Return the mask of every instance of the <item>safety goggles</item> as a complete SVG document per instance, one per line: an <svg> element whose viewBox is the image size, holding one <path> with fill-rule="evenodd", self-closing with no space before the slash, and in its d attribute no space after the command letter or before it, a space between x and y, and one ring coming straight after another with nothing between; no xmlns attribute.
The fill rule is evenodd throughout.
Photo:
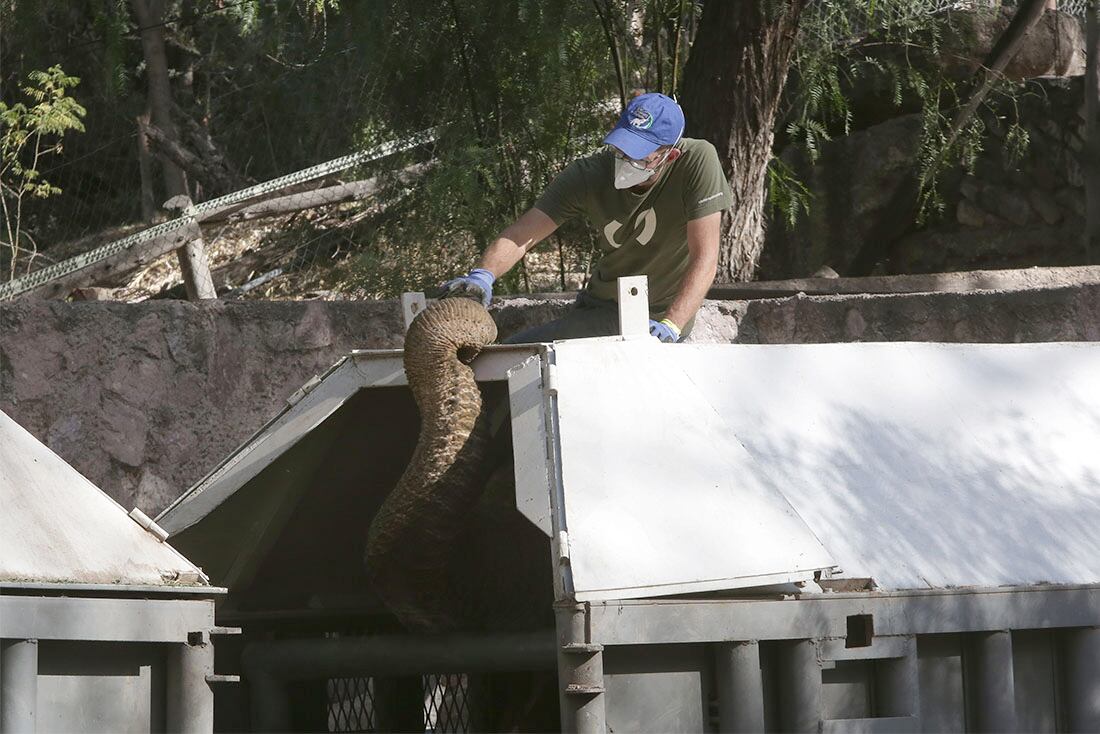
<svg viewBox="0 0 1100 734"><path fill-rule="evenodd" d="M652 161L644 160L637 160L629 158L620 150L612 145L606 145L607 150L617 159L624 162L633 168L640 171L648 171L655 170L661 166L667 159L673 148L671 147L659 158Z"/></svg>

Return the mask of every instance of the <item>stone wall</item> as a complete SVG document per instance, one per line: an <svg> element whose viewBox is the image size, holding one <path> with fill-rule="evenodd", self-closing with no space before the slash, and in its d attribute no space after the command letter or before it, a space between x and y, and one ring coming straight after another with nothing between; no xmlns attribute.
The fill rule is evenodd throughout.
<svg viewBox="0 0 1100 734"><path fill-rule="evenodd" d="M127 508L139 506L148 513L160 510L256 430L297 387L354 348L398 348L402 343L402 323L397 303L255 302L217 302L199 305L176 301L154 301L141 305L23 301L0 306L0 408Z"/></svg>
<svg viewBox="0 0 1100 734"><path fill-rule="evenodd" d="M890 199L916 167L922 125L918 115L904 115L828 143L817 166L811 166L800 151L792 147L782 154L814 193L810 213L792 231L779 222L771 225L759 275L764 279L807 277L826 264L842 275L856 275L851 266L863 248L877 248L873 274L916 273L1084 264L1084 182L1081 155L1085 141L1082 79L1033 81L1029 94L1020 99L1020 118L1030 140L1021 159L1012 157L1006 139L1015 112L1004 118L983 111L982 121L988 131L988 142L972 173L953 172L943 177L944 215L901 234L892 247L884 247L876 222L890 218Z"/></svg>
<svg viewBox="0 0 1100 734"><path fill-rule="evenodd" d="M273 415L292 392L354 348L399 348L404 331L396 302L251 302L196 304L168 301L135 304L24 301L0 305L0 408L127 508L136 506L153 515L209 471ZM1001 292L795 297L741 301L707 301L691 339L698 342L757 343L899 340L994 342L1069 340L1100 341L1100 284ZM502 337L559 313L570 301L560 298L512 298L493 307Z"/></svg>

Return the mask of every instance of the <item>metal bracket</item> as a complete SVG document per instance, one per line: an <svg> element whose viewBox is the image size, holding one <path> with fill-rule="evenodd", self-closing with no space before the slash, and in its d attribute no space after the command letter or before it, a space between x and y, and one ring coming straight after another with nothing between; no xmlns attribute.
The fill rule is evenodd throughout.
<svg viewBox="0 0 1100 734"><path fill-rule="evenodd" d="M209 674L205 676L206 682L211 684L240 683L241 679L240 675L222 674Z"/></svg>
<svg viewBox="0 0 1100 734"><path fill-rule="evenodd" d="M401 295L400 300L404 322L405 330L407 331L415 317L426 308L427 302L426 298L423 292L406 292Z"/></svg>
<svg viewBox="0 0 1100 734"><path fill-rule="evenodd" d="M629 337L649 336L649 324L648 277L644 276L620 277L617 282L618 292L619 326L621 336Z"/></svg>

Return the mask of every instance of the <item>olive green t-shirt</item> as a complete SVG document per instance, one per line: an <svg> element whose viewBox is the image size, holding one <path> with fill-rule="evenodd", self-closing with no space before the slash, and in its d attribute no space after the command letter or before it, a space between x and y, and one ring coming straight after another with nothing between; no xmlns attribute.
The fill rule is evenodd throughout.
<svg viewBox="0 0 1100 734"><path fill-rule="evenodd" d="M683 154L668 167L650 189L642 193L614 188L614 155L605 151L574 161L553 180L534 205L559 225L581 214L598 230L601 254L586 290L592 295L609 301L617 298L617 277L648 275L651 313L662 317L676 296L689 262L686 223L730 207L731 193L713 144L703 140L684 138L679 144Z"/></svg>

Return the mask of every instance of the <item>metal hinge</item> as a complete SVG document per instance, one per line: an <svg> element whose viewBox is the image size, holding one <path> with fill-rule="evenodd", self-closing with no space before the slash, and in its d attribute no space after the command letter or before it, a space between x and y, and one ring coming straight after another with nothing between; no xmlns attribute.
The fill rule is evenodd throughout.
<svg viewBox="0 0 1100 734"><path fill-rule="evenodd" d="M570 554L568 533L564 530L558 532L557 538L559 565L568 565L570 562Z"/></svg>
<svg viewBox="0 0 1100 734"><path fill-rule="evenodd" d="M558 392L558 373L556 365L552 363L547 364L546 370L545 389L552 396L557 396Z"/></svg>
<svg viewBox="0 0 1100 734"><path fill-rule="evenodd" d="M169 534L144 513L136 507L129 512L129 517L155 537L159 542L163 542L167 539Z"/></svg>
<svg viewBox="0 0 1100 734"><path fill-rule="evenodd" d="M321 380L320 376L315 375L291 395L286 401L288 406L293 406L302 399L320 384Z"/></svg>

